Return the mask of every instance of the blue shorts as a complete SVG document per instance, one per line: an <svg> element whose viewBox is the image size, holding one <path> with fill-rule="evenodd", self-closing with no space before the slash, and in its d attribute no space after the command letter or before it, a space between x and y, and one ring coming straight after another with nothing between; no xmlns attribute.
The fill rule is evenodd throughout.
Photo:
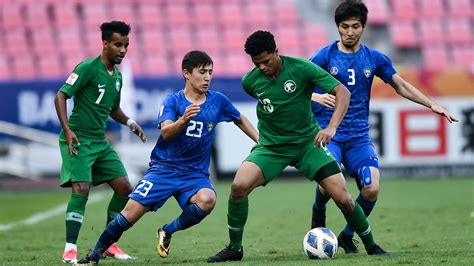
<svg viewBox="0 0 474 266"><path fill-rule="evenodd" d="M150 211L157 211L170 197L174 196L181 208L184 209L189 203L189 199L201 189L207 188L215 190L209 179L207 174L199 173L187 173L172 171L165 171L161 169L150 168L139 181L133 190L129 195L129 197L144 206L150 207Z"/></svg>
<svg viewBox="0 0 474 266"><path fill-rule="evenodd" d="M346 170L351 177L357 177L358 170L365 166L371 166L377 168L379 168L377 155L374 146L371 141L369 136L364 136L347 140L349 141L340 142L332 140L327 146L327 147L338 162L343 164Z"/></svg>

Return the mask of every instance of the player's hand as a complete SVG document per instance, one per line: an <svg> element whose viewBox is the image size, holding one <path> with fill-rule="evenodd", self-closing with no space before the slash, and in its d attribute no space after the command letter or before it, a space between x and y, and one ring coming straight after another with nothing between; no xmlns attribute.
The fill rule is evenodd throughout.
<svg viewBox="0 0 474 266"><path fill-rule="evenodd" d="M436 113L445 117L450 123L454 122L458 122L459 120L457 119L452 115L443 107L439 105L436 104L431 107L431 110Z"/></svg>
<svg viewBox="0 0 474 266"><path fill-rule="evenodd" d="M145 134L141 127L136 123L132 123L130 126L131 131L140 138L143 143L145 143L147 139L146 138Z"/></svg>
<svg viewBox="0 0 474 266"><path fill-rule="evenodd" d="M186 107L183 117L182 117L185 122L189 122L191 119L192 118L198 114L200 110L200 106L197 104L194 103Z"/></svg>
<svg viewBox="0 0 474 266"><path fill-rule="evenodd" d="M334 95L326 93L325 94L313 93L312 92L311 100L323 106L334 109L336 101L336 97Z"/></svg>
<svg viewBox="0 0 474 266"><path fill-rule="evenodd" d="M318 147L324 147L329 143L336 133L336 129L331 127L327 127L319 131L316 136L314 140L314 145Z"/></svg>
<svg viewBox="0 0 474 266"><path fill-rule="evenodd" d="M71 130L67 130L66 132L65 130L65 135L68 146L69 154L74 156L78 154L78 152L73 146L73 144L81 145L77 137L73 131Z"/></svg>

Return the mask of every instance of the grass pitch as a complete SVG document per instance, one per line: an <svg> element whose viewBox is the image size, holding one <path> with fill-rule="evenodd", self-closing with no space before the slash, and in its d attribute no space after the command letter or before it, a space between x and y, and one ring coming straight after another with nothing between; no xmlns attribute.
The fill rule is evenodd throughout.
<svg viewBox="0 0 474 266"><path fill-rule="evenodd" d="M383 180L381 193L376 208L369 218L377 242L393 255L389 257L366 256L365 251L357 255L347 255L340 249L335 259L323 261L309 261L302 253L302 240L309 227L315 184L296 177L298 181L277 180L263 188L258 188L250 195L250 212L244 235L244 258L242 262L224 264L247 265L312 265L316 264L333 265L367 265L414 264L474 265L474 179ZM100 261L105 265L155 265L159 264L194 265L207 265L206 258L220 251L228 241L226 221L227 199L231 183L224 182L216 184L218 199L215 211L200 224L185 231L177 232L173 237L169 258L162 259L155 252L155 230L181 213L178 206L172 198L156 213L148 213L124 235L119 242L124 250L138 258L132 261L119 261L108 258ZM59 188L55 191L33 192L0 192L0 225L14 224L10 230L0 231L0 265L64 265L61 261L65 235L64 212L31 225L17 223L32 215L64 204L69 198L69 190ZM78 244L81 258L91 248L104 228L107 204L111 194L109 189L93 189L92 194L106 193L106 197L97 203L88 205ZM331 201L328 207L328 227L337 234L345 224L343 216ZM353 180L347 180L351 193L356 198L358 193Z"/></svg>

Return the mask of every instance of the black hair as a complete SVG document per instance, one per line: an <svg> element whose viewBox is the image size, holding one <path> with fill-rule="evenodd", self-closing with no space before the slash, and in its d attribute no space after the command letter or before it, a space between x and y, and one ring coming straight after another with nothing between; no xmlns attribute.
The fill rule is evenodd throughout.
<svg viewBox="0 0 474 266"><path fill-rule="evenodd" d="M187 70L191 73L194 68L213 64L213 62L209 55L202 51L194 50L189 52L183 57L182 64L182 70Z"/></svg>
<svg viewBox="0 0 474 266"><path fill-rule="evenodd" d="M361 23L364 28L367 22L367 18L368 10L365 4L360 1L354 0L346 0L346 1L342 3L336 8L334 17L336 25L337 25L338 27L341 22L349 19L354 18L358 19Z"/></svg>
<svg viewBox="0 0 474 266"><path fill-rule="evenodd" d="M270 32L266 31L258 30L250 35L246 40L245 45L245 52L251 56L255 56L260 54L264 52L273 53L276 49L276 45L274 37Z"/></svg>
<svg viewBox="0 0 474 266"><path fill-rule="evenodd" d="M122 36L128 36L129 33L131 29L130 25L125 23L121 21L111 21L109 22L105 22L101 24L100 29L102 33L102 40L110 41L113 34L114 33L118 33Z"/></svg>

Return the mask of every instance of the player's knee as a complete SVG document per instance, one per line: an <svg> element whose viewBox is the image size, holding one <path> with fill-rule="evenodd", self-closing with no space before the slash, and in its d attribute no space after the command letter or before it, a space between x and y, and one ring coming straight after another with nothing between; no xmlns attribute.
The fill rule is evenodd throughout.
<svg viewBox="0 0 474 266"><path fill-rule="evenodd" d="M373 201L377 200L380 189L379 186L374 184L375 185L364 187L361 192L361 193L365 199L369 201Z"/></svg>
<svg viewBox="0 0 474 266"><path fill-rule="evenodd" d="M90 184L86 182L76 182L72 183L72 192L78 194L82 195L87 197L89 195L90 189Z"/></svg>
<svg viewBox="0 0 474 266"><path fill-rule="evenodd" d="M216 202L216 197L215 192L209 189L204 189L202 190L196 194L196 198L195 202L197 203L200 208L207 212L208 212L212 211L215 206Z"/></svg>

